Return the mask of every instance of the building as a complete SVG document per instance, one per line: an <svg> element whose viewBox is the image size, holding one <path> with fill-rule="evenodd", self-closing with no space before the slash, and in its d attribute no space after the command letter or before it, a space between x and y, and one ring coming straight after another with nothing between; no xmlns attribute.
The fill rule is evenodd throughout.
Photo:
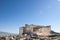
<svg viewBox="0 0 60 40"><path fill-rule="evenodd" d="M19 30L19 35L25 34L29 34L34 33L41 36L47 36L51 34L50 31L51 33L51 26L50 25L48 26L44 26L36 25L30 24L32 25L25 24L25 26L24 27L20 27Z"/></svg>

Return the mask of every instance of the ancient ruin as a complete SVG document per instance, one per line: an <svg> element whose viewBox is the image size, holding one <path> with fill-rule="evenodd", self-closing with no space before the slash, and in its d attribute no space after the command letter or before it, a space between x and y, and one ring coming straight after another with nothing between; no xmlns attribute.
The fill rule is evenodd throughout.
<svg viewBox="0 0 60 40"><path fill-rule="evenodd" d="M19 28L19 32L20 40L60 40L60 33L57 33L51 30L51 25L45 26L36 25L30 24L32 25L25 24L25 26Z"/></svg>
<svg viewBox="0 0 60 40"><path fill-rule="evenodd" d="M17 35L11 35L1 36L0 34L0 40L60 40L60 33L55 32L52 30L51 29L51 25L44 26L31 24L32 25L25 24L25 26L20 27L19 30L19 34Z"/></svg>

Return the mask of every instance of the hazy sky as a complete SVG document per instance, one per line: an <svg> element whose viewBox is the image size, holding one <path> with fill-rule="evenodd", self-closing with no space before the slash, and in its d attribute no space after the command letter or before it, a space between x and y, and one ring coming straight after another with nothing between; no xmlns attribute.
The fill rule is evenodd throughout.
<svg viewBox="0 0 60 40"><path fill-rule="evenodd" d="M24 25L25 24L30 24L43 25L51 25L52 28L51 29L57 32L60 32L60 0L0 0L0 31L10 32L14 33L18 33L19 31L19 27Z"/></svg>

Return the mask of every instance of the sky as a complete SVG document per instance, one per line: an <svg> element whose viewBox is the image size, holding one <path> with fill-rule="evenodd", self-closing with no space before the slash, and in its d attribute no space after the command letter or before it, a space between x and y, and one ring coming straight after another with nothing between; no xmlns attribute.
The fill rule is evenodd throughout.
<svg viewBox="0 0 60 40"><path fill-rule="evenodd" d="M8 32L13 33L19 33L19 27L24 26L26 24L30 24L43 25L51 25L51 30L55 31L56 32L60 32L60 0L0 0L0 31Z"/></svg>

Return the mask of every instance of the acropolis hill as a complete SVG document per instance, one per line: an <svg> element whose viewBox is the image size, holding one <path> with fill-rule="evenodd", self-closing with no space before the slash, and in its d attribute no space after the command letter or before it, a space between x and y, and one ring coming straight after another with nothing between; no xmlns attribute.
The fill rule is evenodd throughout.
<svg viewBox="0 0 60 40"><path fill-rule="evenodd" d="M19 30L19 34L17 35L8 35L8 34L5 36L1 36L0 34L0 40L60 40L60 33L55 32L51 30L51 25L43 26L44 25L40 26L42 25L36 25L32 24L28 25L30 24L25 24L25 26L20 27Z"/></svg>
<svg viewBox="0 0 60 40"><path fill-rule="evenodd" d="M56 36L60 38L60 33L57 33L51 30L51 25L45 26L36 25L32 24L31 25L25 24L25 26L19 28L19 33L20 37L22 35L26 36L24 37L29 36L31 39L31 37L34 38L32 37L38 38L36 37L41 38L43 37L43 39L46 37L50 37L48 38L52 37L56 37ZM34 36L34 34L35 34L35 35ZM51 40L52 40L52 39L51 38Z"/></svg>

